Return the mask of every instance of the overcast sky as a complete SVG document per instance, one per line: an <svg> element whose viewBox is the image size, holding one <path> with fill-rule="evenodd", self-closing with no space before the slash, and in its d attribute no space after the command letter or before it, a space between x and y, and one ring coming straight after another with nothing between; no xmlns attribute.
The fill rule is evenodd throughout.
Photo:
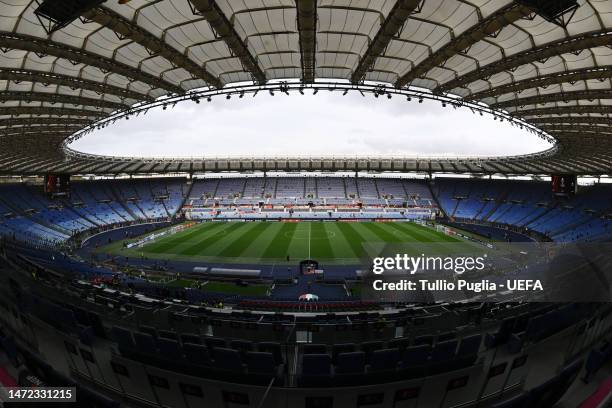
<svg viewBox="0 0 612 408"><path fill-rule="evenodd" d="M363 97L357 92L343 96L338 92L320 91L315 97L308 90L304 96L297 93L269 95L261 92L254 98L247 94L243 99L219 97L209 103L204 100L199 104L188 102L180 103L173 109L149 111L147 115L120 121L102 130L91 133L72 145L74 149L94 154L158 157L315 156L467 156L511 155L529 153L547 149L550 145L535 136L487 116L474 115L469 109L442 108L439 103L425 100L422 104L396 96L390 100L385 97L374 98L370 93Z"/></svg>

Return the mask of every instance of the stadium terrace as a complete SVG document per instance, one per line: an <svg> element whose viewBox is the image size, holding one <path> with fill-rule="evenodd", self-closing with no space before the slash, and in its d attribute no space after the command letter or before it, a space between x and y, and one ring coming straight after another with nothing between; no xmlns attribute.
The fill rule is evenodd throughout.
<svg viewBox="0 0 612 408"><path fill-rule="evenodd" d="M0 405L91 407L238 408L562 408L610 406L612 361L612 186L611 101L612 69L612 2L604 0L387 0L383 1L301 0L232 1L228 0L0 0ZM451 112L460 108L473 114L475 134L481 115L520 129L546 141L550 148L533 154L487 157L303 157L291 150L279 156L220 157L152 158L126 156L119 144L113 156L79 152L72 143L117 123L165 109L171 124L173 107L187 103L194 107L245 97L256 106L262 94L299 99L304 93L374 96L360 101L401 100L407 111L432 102ZM486 254L476 268L458 274L451 270L426 271L414 277L373 272L373 259L428 256L437 259L465 259ZM152 121L143 120L137 126L154 133ZM244 143L264 143L254 136ZM163 142L174 143L171 131Z"/></svg>

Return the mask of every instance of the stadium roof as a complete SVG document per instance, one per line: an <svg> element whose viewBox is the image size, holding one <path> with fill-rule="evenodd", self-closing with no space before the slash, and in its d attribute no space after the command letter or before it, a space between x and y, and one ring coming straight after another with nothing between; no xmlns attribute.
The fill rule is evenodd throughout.
<svg viewBox="0 0 612 408"><path fill-rule="evenodd" d="M608 0L221 0L0 0L0 174L82 173L118 173L245 170L379 170L531 174L575 173L580 174L612 174L612 131L610 125L612 109L612 3ZM274 80L297 80L311 85L320 79L334 79L357 84L370 80L397 88L416 87L430 90L434 95L452 94L473 102L482 102L542 128L559 142L555 148L542 154L508 158L419 160L413 159L305 159L149 160L68 154L63 148L64 139L95 122L137 104L145 104L170 95L180 95L201 87L217 89L244 81L262 85Z"/></svg>

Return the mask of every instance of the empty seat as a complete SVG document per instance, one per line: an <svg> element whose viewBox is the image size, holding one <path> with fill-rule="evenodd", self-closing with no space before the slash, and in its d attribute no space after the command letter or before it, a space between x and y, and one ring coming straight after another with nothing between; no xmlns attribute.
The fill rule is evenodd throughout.
<svg viewBox="0 0 612 408"><path fill-rule="evenodd" d="M247 367L249 373L266 374L275 374L276 370L276 366L273 354L268 352L260 352L248 351L245 356Z"/></svg>
<svg viewBox="0 0 612 408"><path fill-rule="evenodd" d="M357 349L356 348L355 344L351 343L346 343L342 344L336 344L332 345L332 359L335 365L336 364L337 364L338 355L342 353L348 353L353 352Z"/></svg>
<svg viewBox="0 0 612 408"><path fill-rule="evenodd" d="M197 344L185 343L182 349L184 354L185 362L198 365L206 366L210 365L210 358L207 347Z"/></svg>
<svg viewBox="0 0 612 408"><path fill-rule="evenodd" d="M177 333L165 330L159 330L158 333L158 337L161 338L176 340L178 340L178 336Z"/></svg>
<svg viewBox="0 0 612 408"><path fill-rule="evenodd" d="M370 363L371 367L369 368L373 371L393 371L397 368L400 358L400 354L398 349L395 348L391 349L387 349L377 350L373 351L371 356Z"/></svg>
<svg viewBox="0 0 612 408"><path fill-rule="evenodd" d="M157 354L156 342L152 335L146 333L136 332L134 335L135 345L139 352L146 353Z"/></svg>
<svg viewBox="0 0 612 408"><path fill-rule="evenodd" d="M281 352L281 347L279 343L271 342L262 342L258 344L258 351L265 352L269 352L273 354L276 365L283 363L282 353Z"/></svg>
<svg viewBox="0 0 612 408"><path fill-rule="evenodd" d="M326 354L307 354L303 355L302 366L302 374L306 375L325 376L331 374L331 359L330 355Z"/></svg>
<svg viewBox="0 0 612 408"><path fill-rule="evenodd" d="M242 371L243 367L240 352L237 350L219 347L217 347L212 350L212 354L215 368L231 371Z"/></svg>
<svg viewBox="0 0 612 408"><path fill-rule="evenodd" d="M132 333L128 330L117 326L113 326L111 330L111 338L118 343L119 352L123 354L124 351L128 351L134 348L134 341L132 337Z"/></svg>
<svg viewBox="0 0 612 408"><path fill-rule="evenodd" d="M431 360L432 363L435 363L452 359L455 355L455 353L457 346L457 340L450 340L443 342L437 344L432 351Z"/></svg>
<svg viewBox="0 0 612 408"><path fill-rule="evenodd" d="M302 350L304 354L323 354L327 353L327 349L325 345L321 344L306 344L302 346Z"/></svg>
<svg viewBox="0 0 612 408"><path fill-rule="evenodd" d="M409 347L410 343L408 338L397 338L389 341L388 344L389 348L398 348L399 350L403 350Z"/></svg>
<svg viewBox="0 0 612 408"><path fill-rule="evenodd" d="M171 339L162 338L160 337L157 341L157 348L161 357L166 359L179 360L182 358L182 352L178 341Z"/></svg>
<svg viewBox="0 0 612 408"><path fill-rule="evenodd" d="M157 333L155 328L150 326L140 326L139 329L140 332L148 334L155 338L157 337Z"/></svg>
<svg viewBox="0 0 612 408"><path fill-rule="evenodd" d="M426 335L424 336L420 336L415 338L413 344L414 346L425 345L432 345L434 337L430 335Z"/></svg>
<svg viewBox="0 0 612 408"><path fill-rule="evenodd" d="M181 336L181 340L183 344L189 343L194 344L202 344L202 342L200 336L195 334L182 334Z"/></svg>
<svg viewBox="0 0 612 408"><path fill-rule="evenodd" d="M366 358L369 360L373 351L382 349L384 344L380 341L371 341L369 342L365 342L361 344L361 350L365 352L366 354Z"/></svg>
<svg viewBox="0 0 612 408"><path fill-rule="evenodd" d="M458 356L463 356L478 353L482 339L482 334L477 334L475 335L469 336L462 339L457 352Z"/></svg>
<svg viewBox="0 0 612 408"><path fill-rule="evenodd" d="M224 339L212 337L207 337L206 339L205 337L205 342L206 346L210 349L217 348L226 348L226 342Z"/></svg>
<svg viewBox="0 0 612 408"><path fill-rule="evenodd" d="M405 350L402 357L402 366L405 368L418 367L427 364L431 353L431 346L424 344L423 345L415 346L410 347Z"/></svg>
<svg viewBox="0 0 612 408"><path fill-rule="evenodd" d="M438 335L437 340L438 343L450 340L456 339L457 335L457 333L455 332L446 332Z"/></svg>
<svg viewBox="0 0 612 408"><path fill-rule="evenodd" d="M356 352L340 353L337 357L336 373L343 374L357 374L365 372L366 358L365 353L361 351Z"/></svg>
<svg viewBox="0 0 612 408"><path fill-rule="evenodd" d="M245 340L232 340L230 343L230 348L238 350L244 353L253 350L253 344L251 341Z"/></svg>

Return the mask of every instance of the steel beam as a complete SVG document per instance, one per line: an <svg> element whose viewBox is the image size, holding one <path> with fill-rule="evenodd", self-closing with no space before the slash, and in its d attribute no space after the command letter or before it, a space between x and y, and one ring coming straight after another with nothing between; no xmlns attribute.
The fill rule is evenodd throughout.
<svg viewBox="0 0 612 408"><path fill-rule="evenodd" d="M35 53L39 55L50 55L58 58L62 58L77 64L83 64L95 67L106 73L110 72L118 74L132 80L140 81L149 85L154 88L160 88L172 93L180 94L185 92L182 88L161 78L142 71L125 64L82 49L55 42L47 39L21 34L9 32L0 32L0 48L5 49L15 49L27 51Z"/></svg>
<svg viewBox="0 0 612 408"><path fill-rule="evenodd" d="M115 110L123 110L129 108L128 104L119 103L97 99L78 96L59 94L44 92L30 92L4 91L0 93L0 102L12 101L35 102L45 102L53 104L58 103L68 104L80 106L90 106L110 109Z"/></svg>
<svg viewBox="0 0 612 408"><path fill-rule="evenodd" d="M582 34L542 45L513 55L507 56L497 61L484 66L452 80L434 89L434 93L444 93L463 86L481 79L487 79L496 74L505 71L511 71L523 65L540 61L544 61L549 58L568 53L576 53L589 48L604 46L608 46L612 41L612 31L605 29L604 30Z"/></svg>
<svg viewBox="0 0 612 408"><path fill-rule="evenodd" d="M398 0L383 22L378 32L362 57L351 77L351 82L356 83L362 81L365 76L367 71L371 69L378 57L383 54L390 41L394 38L404 25L410 16L418 10L424 0Z"/></svg>
<svg viewBox="0 0 612 408"><path fill-rule="evenodd" d="M140 101L153 101L153 98L143 94L123 88L105 84L94 81L81 79L76 77L48 72L23 69L0 68L0 80L14 81L15 83L26 82L39 83L45 85L55 85L68 87L72 89L83 89L92 91L101 95L106 94L111 94L123 98L132 99Z"/></svg>
<svg viewBox="0 0 612 408"><path fill-rule="evenodd" d="M612 117L585 116L561 116L559 117L546 117L527 119L528 122L536 125L543 124L599 124L606 125L612 127Z"/></svg>
<svg viewBox="0 0 612 408"><path fill-rule="evenodd" d="M0 110L0 116L19 115L39 115L62 116L80 116L87 117L98 118L108 115L105 112L85 109L77 109L54 107L29 107L18 106L14 107L2 107Z"/></svg>
<svg viewBox="0 0 612 408"><path fill-rule="evenodd" d="M522 91L535 88L545 88L551 85L569 83L571 84L579 81L594 80L604 80L612 78L612 66L604 66L602 67L594 67L561 72L540 76L500 86L484 91L474 93L464 99L469 100L478 100L489 97L493 97L514 92L520 93Z"/></svg>
<svg viewBox="0 0 612 408"><path fill-rule="evenodd" d="M395 85L399 88L409 85L412 81L425 75L433 68L441 66L452 57L465 51L475 44L489 36L494 35L507 26L534 13L531 8L513 2L478 22L477 24L464 32L443 46L399 78Z"/></svg>
<svg viewBox="0 0 612 408"><path fill-rule="evenodd" d="M316 23L317 19L316 6L316 0L296 0L297 14L297 24L298 28L301 58L302 77L302 81L306 83L313 83L315 77L316 33Z"/></svg>
<svg viewBox="0 0 612 408"><path fill-rule="evenodd" d="M93 120L80 118L49 117L29 117L27 118L14 118L0 119L0 127L4 128L8 127L21 126L27 127L41 125L79 125L86 126L94 122Z"/></svg>
<svg viewBox="0 0 612 408"><path fill-rule="evenodd" d="M566 102L580 100L611 99L612 97L612 90L600 89L595 90L575 91L555 93L538 95L524 98L513 99L489 105L493 108L498 109L504 109L510 107L518 107L530 105L535 105L556 102Z"/></svg>
<svg viewBox="0 0 612 408"><path fill-rule="evenodd" d="M228 45L234 56L239 58L245 70L251 74L258 83L266 83L266 78L265 74L259 66L257 61L250 52L247 46L240 37L229 20L214 0L188 0L196 13L202 16L209 23L216 34Z"/></svg>
<svg viewBox="0 0 612 408"><path fill-rule="evenodd" d="M184 69L188 72L195 78L202 79L210 85L220 89L223 85L219 79L208 71L190 59L187 55L183 54L146 30L117 13L107 8L101 6L89 10L82 15L85 18L108 28L116 33L123 38L127 38L144 47L152 54L159 55L163 57L173 65Z"/></svg>
<svg viewBox="0 0 612 408"><path fill-rule="evenodd" d="M511 112L511 115L515 117L527 117L536 116L557 115L580 114L612 114L612 105L575 105L573 106L558 107L536 108L528 109Z"/></svg>

